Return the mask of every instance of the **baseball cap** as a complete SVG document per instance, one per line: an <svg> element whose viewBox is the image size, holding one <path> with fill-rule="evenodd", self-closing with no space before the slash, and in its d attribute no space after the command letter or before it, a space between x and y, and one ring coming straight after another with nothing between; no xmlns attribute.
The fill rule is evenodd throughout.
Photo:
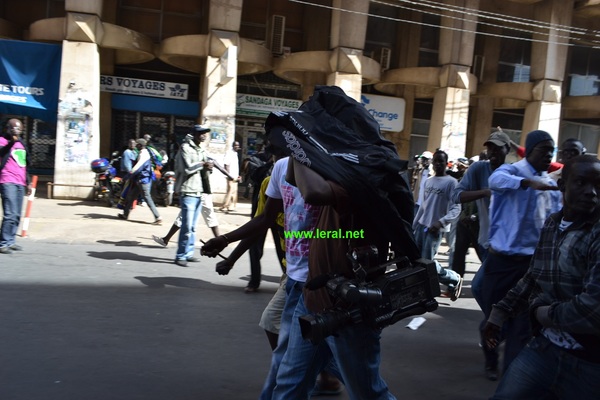
<svg viewBox="0 0 600 400"><path fill-rule="evenodd" d="M193 130L194 133L201 133L210 132L210 128L203 126L199 124L195 124L197 125L194 125Z"/></svg>
<svg viewBox="0 0 600 400"><path fill-rule="evenodd" d="M422 158L426 158L429 159L433 158L433 153L430 152L430 151L426 151L422 153L420 157Z"/></svg>
<svg viewBox="0 0 600 400"><path fill-rule="evenodd" d="M484 144L484 146L490 143L500 147L505 146L509 146L510 148L510 139L507 134L501 131L495 131L490 135L488 139Z"/></svg>
<svg viewBox="0 0 600 400"><path fill-rule="evenodd" d="M146 146L147 142L145 139L141 138L137 139L136 142L138 144L142 144L140 145Z"/></svg>

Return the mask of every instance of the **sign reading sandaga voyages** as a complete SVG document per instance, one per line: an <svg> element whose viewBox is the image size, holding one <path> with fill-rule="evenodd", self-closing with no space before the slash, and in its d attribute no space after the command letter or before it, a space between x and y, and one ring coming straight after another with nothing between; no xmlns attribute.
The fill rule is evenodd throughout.
<svg viewBox="0 0 600 400"><path fill-rule="evenodd" d="M100 80L100 85L101 91L124 94L164 98L180 100L187 100L189 91L187 84L158 81L143 79L122 77L101 75Z"/></svg>

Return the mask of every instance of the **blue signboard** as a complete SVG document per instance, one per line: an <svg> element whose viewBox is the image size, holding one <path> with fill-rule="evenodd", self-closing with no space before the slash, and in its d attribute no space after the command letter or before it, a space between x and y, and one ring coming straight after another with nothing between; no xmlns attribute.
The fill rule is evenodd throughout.
<svg viewBox="0 0 600 400"><path fill-rule="evenodd" d="M62 48L58 45L12 40L0 40L0 113L25 115L51 122L56 122Z"/></svg>

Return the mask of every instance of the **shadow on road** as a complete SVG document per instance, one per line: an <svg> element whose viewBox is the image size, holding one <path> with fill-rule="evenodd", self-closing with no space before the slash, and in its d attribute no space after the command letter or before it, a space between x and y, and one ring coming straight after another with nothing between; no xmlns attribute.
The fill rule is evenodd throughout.
<svg viewBox="0 0 600 400"><path fill-rule="evenodd" d="M173 264L173 258L167 258L148 256L130 252L104 251L88 251L88 256L91 257L107 260L124 260L137 261L145 263L163 263Z"/></svg>

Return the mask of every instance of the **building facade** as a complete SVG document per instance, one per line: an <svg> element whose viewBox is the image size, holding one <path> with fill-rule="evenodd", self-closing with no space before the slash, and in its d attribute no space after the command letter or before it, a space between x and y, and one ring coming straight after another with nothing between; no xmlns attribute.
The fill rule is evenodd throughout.
<svg viewBox="0 0 600 400"><path fill-rule="evenodd" d="M294 109L313 92L315 85L336 85L367 106L380 121L385 135L396 144L399 154L407 159L426 150L444 149L453 157L478 155L490 131L500 126L517 142L524 143L524 133L540 128L549 131L558 143L573 136L582 140L590 153L597 153L600 145L600 33L600 2L593 0L443 0L418 2L403 0L376 1L362 0L28 0L4 0L0 6L0 39L24 43L58 44L61 51L56 120L35 118L26 108L1 112L0 117L21 116L25 121L34 166L53 175L56 196L86 197L88 188L66 185L90 182L89 161L124 147L128 139L150 133L154 145L171 153L194 122L209 125L213 131L206 149L218 159L235 139L240 141L246 155L252 153L263 138L262 122L269 111ZM213 176L215 192L224 192L225 182L221 176ZM26 57L26 52L17 51L9 56Z"/></svg>

